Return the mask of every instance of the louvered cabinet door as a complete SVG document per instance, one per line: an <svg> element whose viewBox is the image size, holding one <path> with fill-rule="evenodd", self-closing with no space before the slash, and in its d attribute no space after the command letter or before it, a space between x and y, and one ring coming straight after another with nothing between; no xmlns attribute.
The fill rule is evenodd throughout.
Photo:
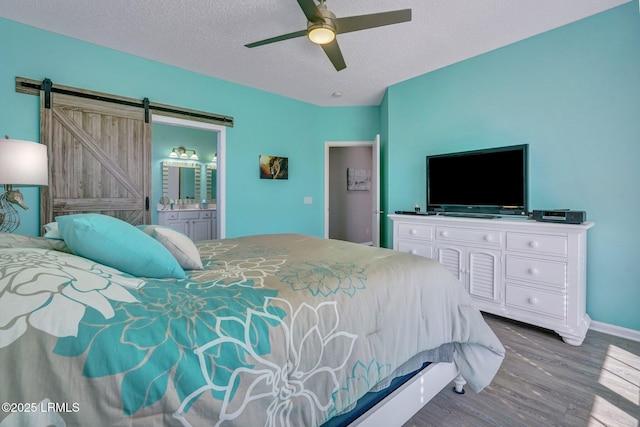
<svg viewBox="0 0 640 427"><path fill-rule="evenodd" d="M501 268L502 264L501 259L502 255L501 251L487 249L471 248L467 248L467 253L466 257L467 265L465 269L467 280L469 293L475 298L481 298L488 301L500 303L501 299Z"/></svg>
<svg viewBox="0 0 640 427"><path fill-rule="evenodd" d="M445 247L441 246L436 246L435 251L435 259L449 270L465 287L468 290L466 283L465 268L465 248L449 245Z"/></svg>
<svg viewBox="0 0 640 427"><path fill-rule="evenodd" d="M435 259L449 270L461 282L472 297L488 301L492 303L500 303L501 293L501 251L488 249L448 245L446 246L436 246L435 252L436 254Z"/></svg>

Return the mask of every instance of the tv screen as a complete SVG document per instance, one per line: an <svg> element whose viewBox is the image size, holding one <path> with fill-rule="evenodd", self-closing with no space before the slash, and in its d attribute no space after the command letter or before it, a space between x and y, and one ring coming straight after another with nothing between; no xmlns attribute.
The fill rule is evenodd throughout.
<svg viewBox="0 0 640 427"><path fill-rule="evenodd" d="M528 144L446 154L427 156L427 211L511 215L528 215Z"/></svg>

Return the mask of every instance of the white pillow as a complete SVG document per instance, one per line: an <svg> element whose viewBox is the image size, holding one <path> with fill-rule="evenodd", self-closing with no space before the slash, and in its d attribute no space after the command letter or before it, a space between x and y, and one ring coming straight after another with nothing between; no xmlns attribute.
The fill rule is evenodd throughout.
<svg viewBox="0 0 640 427"><path fill-rule="evenodd" d="M140 226L144 232L152 237L162 244L174 257L178 262L182 268L190 270L202 270L203 266L199 251L191 239L187 236L180 232L170 228L156 225L148 225L146 226Z"/></svg>
<svg viewBox="0 0 640 427"><path fill-rule="evenodd" d="M50 239L59 240L63 240L58 227L58 223L56 222L52 222L45 225L44 226L45 232L43 236L44 237Z"/></svg>
<svg viewBox="0 0 640 427"><path fill-rule="evenodd" d="M44 225L45 232L43 236L48 241L52 248L60 251L72 253L66 244L63 239L60 233L57 222L52 222Z"/></svg>

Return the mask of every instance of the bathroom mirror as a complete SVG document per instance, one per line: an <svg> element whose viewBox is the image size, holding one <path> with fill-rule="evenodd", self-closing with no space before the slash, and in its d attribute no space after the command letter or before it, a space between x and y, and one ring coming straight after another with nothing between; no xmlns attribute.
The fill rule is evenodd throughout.
<svg viewBox="0 0 640 427"><path fill-rule="evenodd" d="M206 197L210 203L215 203L216 198L217 184L217 164L207 164L206 169Z"/></svg>
<svg viewBox="0 0 640 427"><path fill-rule="evenodd" d="M177 162L165 161L162 163L163 173L163 196L167 196L172 200L184 200L187 204L198 203L200 198L201 178L201 164L193 162Z"/></svg>

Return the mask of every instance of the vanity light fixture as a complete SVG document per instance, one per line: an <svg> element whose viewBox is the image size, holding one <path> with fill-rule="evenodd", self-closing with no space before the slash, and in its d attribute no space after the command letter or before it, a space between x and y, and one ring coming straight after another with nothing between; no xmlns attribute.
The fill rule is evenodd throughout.
<svg viewBox="0 0 640 427"><path fill-rule="evenodd" d="M180 146L182 147L174 147L168 157L171 158L188 159L195 160L199 160L199 158L195 150L191 149L185 149L187 148ZM193 152L189 156L188 152Z"/></svg>

